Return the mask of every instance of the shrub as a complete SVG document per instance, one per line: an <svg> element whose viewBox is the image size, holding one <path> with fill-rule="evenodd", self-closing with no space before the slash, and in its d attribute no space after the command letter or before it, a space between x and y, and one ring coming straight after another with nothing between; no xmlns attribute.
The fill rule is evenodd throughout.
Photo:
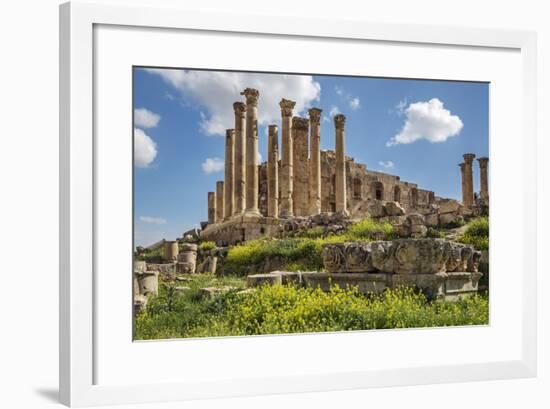
<svg viewBox="0 0 550 409"><path fill-rule="evenodd" d="M346 230L350 238L357 240L388 240L395 238L394 227L388 222L377 222L370 219L365 219L363 220L349 225Z"/></svg>
<svg viewBox="0 0 550 409"><path fill-rule="evenodd" d="M205 252L213 249L217 247L215 242L211 241L204 241L199 244L199 250L203 252Z"/></svg>
<svg viewBox="0 0 550 409"><path fill-rule="evenodd" d="M161 309L154 303L136 319L136 338L185 337L248 335L357 330L447 326L458 325L479 325L488 323L488 297L476 296L455 302L428 302L423 294L406 288L389 291L377 295L365 296L353 288L342 289L336 286L328 292L315 289L280 286L262 286L255 291L247 294L229 293L216 299L191 303L189 297L171 312Z"/></svg>
<svg viewBox="0 0 550 409"><path fill-rule="evenodd" d="M458 241L463 243L472 245L478 250L488 250L489 246L489 221L488 217L480 217L469 222L466 227L464 234L460 237L459 237Z"/></svg>
<svg viewBox="0 0 550 409"><path fill-rule="evenodd" d="M149 263L161 263L164 258L164 251L162 247L152 250L147 250L139 254L135 254L135 259L141 261L145 261Z"/></svg>

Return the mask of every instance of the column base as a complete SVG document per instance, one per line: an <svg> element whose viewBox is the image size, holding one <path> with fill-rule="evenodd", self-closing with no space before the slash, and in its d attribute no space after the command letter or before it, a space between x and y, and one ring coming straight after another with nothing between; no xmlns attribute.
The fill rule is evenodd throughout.
<svg viewBox="0 0 550 409"><path fill-rule="evenodd" d="M243 212L243 216L262 216L262 215L259 210L260 209L246 209L244 213Z"/></svg>
<svg viewBox="0 0 550 409"><path fill-rule="evenodd" d="M293 218L294 216L293 212L287 211L281 211L279 214L279 218L286 219Z"/></svg>

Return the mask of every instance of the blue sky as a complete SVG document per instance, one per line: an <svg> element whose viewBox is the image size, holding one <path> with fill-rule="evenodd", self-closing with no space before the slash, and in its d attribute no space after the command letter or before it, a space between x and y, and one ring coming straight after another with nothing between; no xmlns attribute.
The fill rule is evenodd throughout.
<svg viewBox="0 0 550 409"><path fill-rule="evenodd" d="M405 181L414 182L442 197L461 198L459 165L463 153L469 152L488 157L488 84L482 83L352 77L291 75L164 69L150 69L134 68L134 189L135 245L148 245L162 238L173 239L207 218L207 192L215 190L215 182L223 179L224 137L225 129L234 127L232 102L245 100L238 94L246 87L259 88L259 153L263 159L267 156L267 124L280 124L279 100L283 97L297 101L295 115L307 116L307 108L315 106L323 110L321 129L321 149L334 149L334 129L332 117L336 112L346 114L346 153L371 169L398 175ZM475 189L479 187L478 166L474 166Z"/></svg>

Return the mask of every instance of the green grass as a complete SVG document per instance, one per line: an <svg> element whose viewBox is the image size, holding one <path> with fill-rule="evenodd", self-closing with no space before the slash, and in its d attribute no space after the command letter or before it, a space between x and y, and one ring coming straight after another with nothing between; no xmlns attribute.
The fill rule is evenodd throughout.
<svg viewBox="0 0 550 409"><path fill-rule="evenodd" d="M479 325L488 323L488 298L480 295L455 302L429 301L421 294L409 289L400 289L370 296L361 295L356 289L342 289L334 286L330 292L290 286L264 286L251 293L241 294L234 291L212 299L199 299L194 291L200 283L206 282L210 278L201 278L191 285L193 289L177 296L168 296L167 290L162 290L158 297L151 300L146 311L137 316L135 326L135 339L162 339L178 337L228 336L381 329L431 327L463 325Z"/></svg>
<svg viewBox="0 0 550 409"><path fill-rule="evenodd" d="M350 225L341 233L325 236L324 229L317 227L301 232L299 236L291 238L276 239L272 238L264 238L247 242L230 248L224 264L226 271L239 275L244 275L250 273L250 267L258 265L267 259L276 260L288 271L301 271L314 270L318 271L323 269L321 254L323 244L355 241L389 240L395 238L393 226L386 222L376 222L370 219L366 219Z"/></svg>
<svg viewBox="0 0 550 409"><path fill-rule="evenodd" d="M199 245L199 250L203 252L211 250L215 248L216 248L216 243L212 241L202 241Z"/></svg>
<svg viewBox="0 0 550 409"><path fill-rule="evenodd" d="M464 234L460 237L459 237L458 241L462 243L472 245L478 250L488 250L489 246L489 221L488 217L480 217L469 222L466 227Z"/></svg>

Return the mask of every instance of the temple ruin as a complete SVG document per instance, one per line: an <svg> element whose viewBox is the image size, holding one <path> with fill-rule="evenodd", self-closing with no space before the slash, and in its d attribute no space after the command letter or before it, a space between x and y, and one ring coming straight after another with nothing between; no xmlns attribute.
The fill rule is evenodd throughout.
<svg viewBox="0 0 550 409"><path fill-rule="evenodd" d="M367 165L358 163L345 153L345 115L340 114L333 116L335 149L324 151L320 150L322 110L314 107L308 110L308 119L292 115L296 102L283 98L279 103L281 110L281 142L279 150L279 130L277 125L269 125L267 161L258 164L258 131L257 116L260 91L247 87L242 93L246 102L237 101L233 104L235 127L226 131L225 152L225 180L217 182L215 191L208 192L208 222L203 222L202 238L226 245L266 236L277 236L291 220L316 217L323 214L352 219L389 217L393 224L403 223L405 216L418 213L425 218L427 226L445 225L459 218L467 218L481 214L489 206L488 177L488 157L478 158L480 173L480 194L474 193L473 168L475 153L463 154L464 161L460 166L462 185L462 202L436 196L435 192L421 188L415 183L401 180L399 176L367 169Z"/></svg>

